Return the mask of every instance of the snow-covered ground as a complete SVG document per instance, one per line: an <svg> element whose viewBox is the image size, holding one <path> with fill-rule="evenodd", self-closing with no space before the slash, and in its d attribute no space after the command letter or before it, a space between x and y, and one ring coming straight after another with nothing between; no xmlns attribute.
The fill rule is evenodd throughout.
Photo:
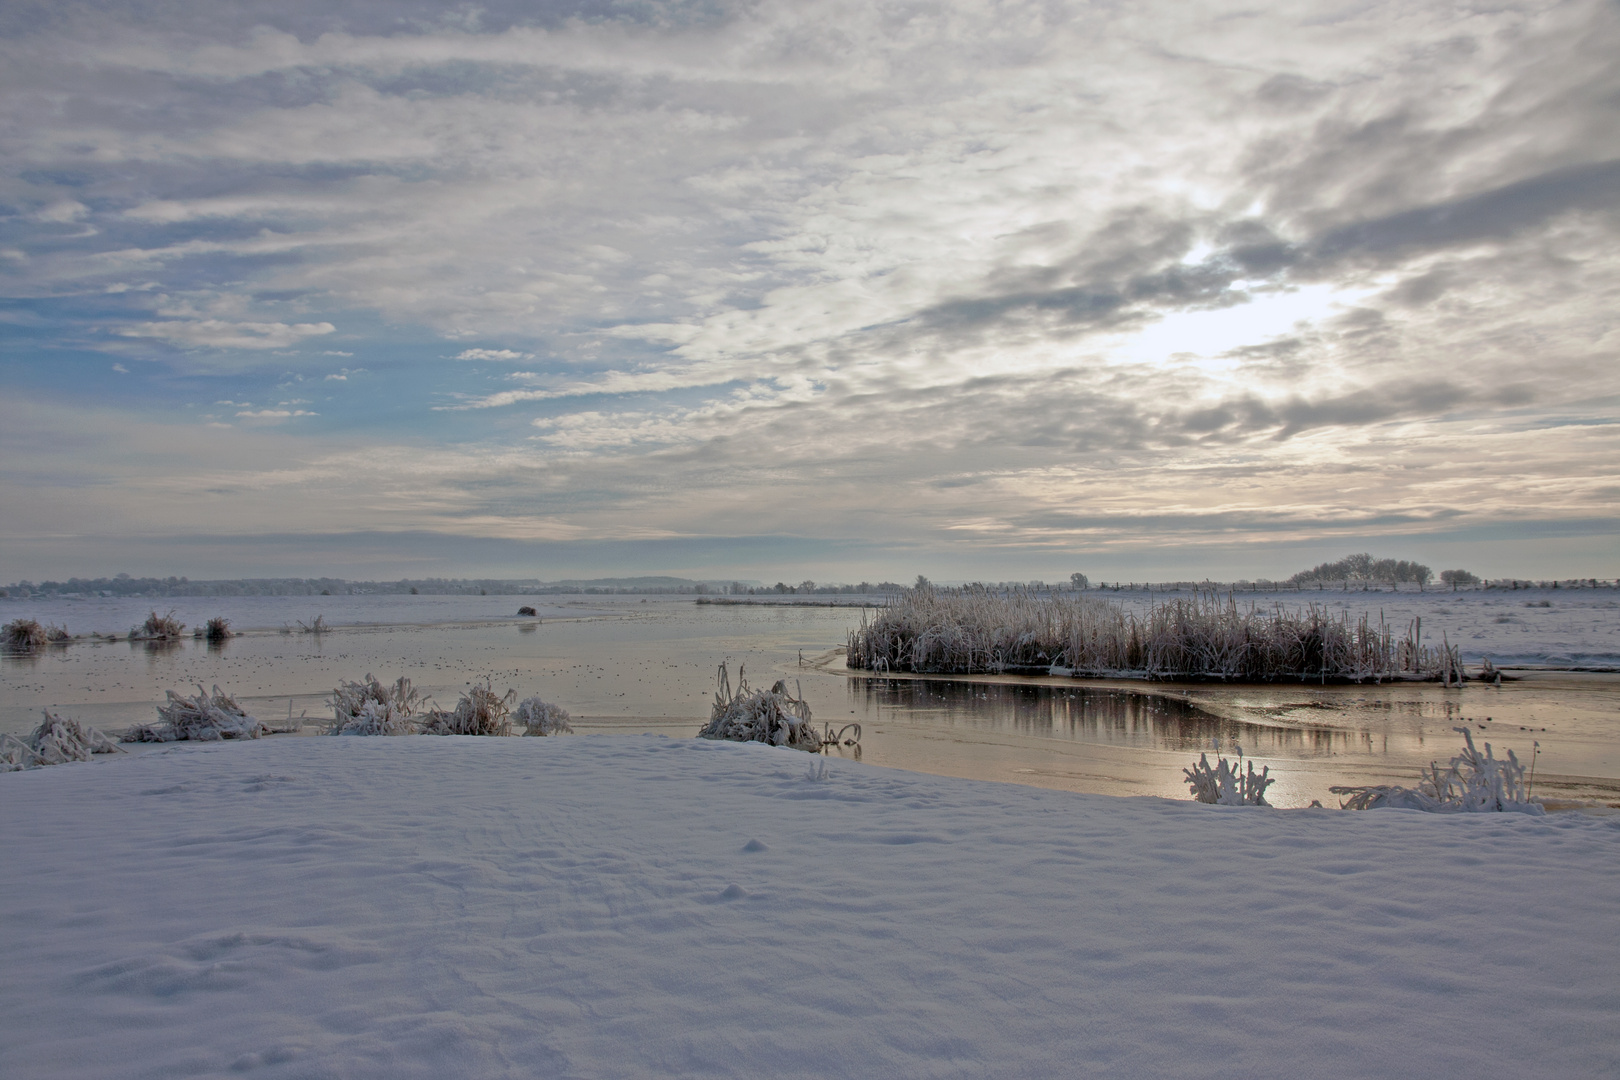
<svg viewBox="0 0 1620 1080"><path fill-rule="evenodd" d="M179 745L134 756L0 775L0 816L8 833L0 909L8 940L0 977L0 1075L11 1077L617 1077L621 1076L1594 1077L1620 1074L1620 819L1225 808L1147 798L1120 799L913 774L771 748L641 736L541 739L273 738L245 744Z"/></svg>

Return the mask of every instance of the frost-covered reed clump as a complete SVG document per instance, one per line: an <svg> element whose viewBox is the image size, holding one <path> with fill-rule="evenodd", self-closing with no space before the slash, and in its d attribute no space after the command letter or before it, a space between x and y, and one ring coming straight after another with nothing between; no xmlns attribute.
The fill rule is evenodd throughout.
<svg viewBox="0 0 1620 1080"><path fill-rule="evenodd" d="M1216 766L1211 767L1204 753L1192 767L1183 770L1193 797L1198 802L1217 805L1247 805L1270 806L1265 797L1265 790L1277 780L1269 777L1269 766L1264 767L1257 773L1252 762L1244 763L1240 750L1238 763L1235 767L1224 757L1219 757Z"/></svg>
<svg viewBox="0 0 1620 1080"><path fill-rule="evenodd" d="M573 732L570 722L570 714L558 706L544 701L539 696L532 696L519 703L513 714L514 721L524 726L524 736L546 736Z"/></svg>
<svg viewBox="0 0 1620 1080"><path fill-rule="evenodd" d="M363 682L344 681L333 691L332 702L334 720L326 732L333 735L378 736L413 734L416 727L415 715L422 702L420 694L413 688L409 679L401 676L392 687L384 686L368 672Z"/></svg>
<svg viewBox="0 0 1620 1080"><path fill-rule="evenodd" d="M154 723L136 725L122 736L124 742L216 741L226 739L256 739L270 733L271 729L246 712L235 700L216 685L210 694L199 683L197 696L187 697L168 690L166 703L157 707L160 720Z"/></svg>
<svg viewBox="0 0 1620 1080"><path fill-rule="evenodd" d="M924 586L899 596L849 635L848 665L860 670L944 673L1009 672L1058 672L1083 676L1242 681L1304 680L1367 681L1404 677L1461 678L1455 648L1421 648L1412 633L1398 642L1390 629L1369 618L1333 617L1324 606L1262 609L1211 593L1159 602L1140 616L1106 600L1075 594L1040 594L1022 590L994 591L978 585L954 590Z"/></svg>
<svg viewBox="0 0 1620 1080"><path fill-rule="evenodd" d="M839 744L858 746L861 732L859 724L849 724L835 734L830 725L818 731L813 723L810 707L804 699L789 692L784 680L779 680L768 690L753 690L748 686L744 667L740 665L737 688L732 691L727 665L722 663L717 672L717 687L710 721L698 733L699 737L726 741L759 742L814 752Z"/></svg>
<svg viewBox="0 0 1620 1080"><path fill-rule="evenodd" d="M779 680L770 690L753 690L748 686L744 667L740 665L737 688L732 692L727 665L722 663L717 672L717 687L710 721L698 733L701 738L746 742L753 741L817 752L823 745L822 737L814 728L811 711L807 703L789 693L783 680Z"/></svg>
<svg viewBox="0 0 1620 1080"><path fill-rule="evenodd" d="M178 640L182 635L186 625L174 617L173 609L165 615L160 616L153 609L142 625L132 628L128 636L129 640L162 641Z"/></svg>
<svg viewBox="0 0 1620 1080"><path fill-rule="evenodd" d="M512 735L511 705L516 699L516 691L509 690L505 695L497 695L487 681L484 685L474 684L460 698L454 710L448 712L436 709L429 711L422 723L423 734L446 735L505 736Z"/></svg>
<svg viewBox="0 0 1620 1080"><path fill-rule="evenodd" d="M36 620L19 618L6 624L3 629L3 644L5 649L12 652L31 653L44 648L48 644L47 629Z"/></svg>
<svg viewBox="0 0 1620 1080"><path fill-rule="evenodd" d="M1525 768L1510 748L1505 760L1495 758L1490 744L1486 743L1483 755L1476 749L1470 729L1460 726L1453 729L1464 736L1465 746L1462 752L1453 758L1443 773L1435 762L1423 773L1415 790L1396 785L1362 786L1336 786L1329 789L1332 793L1348 796L1341 806L1346 809L1401 808L1443 813L1466 812L1516 812L1538 815L1546 813L1540 801L1531 796L1525 780Z"/></svg>
<svg viewBox="0 0 1620 1080"><path fill-rule="evenodd" d="M9 734L0 736L0 771L16 771L76 761L87 761L92 755L125 752L115 741L95 728L70 718L63 718L46 710L41 723L25 740Z"/></svg>
<svg viewBox="0 0 1620 1080"><path fill-rule="evenodd" d="M17 619L5 625L0 631L0 646L7 651L21 653L34 653L52 644L67 644L73 640L66 628L41 623L33 619Z"/></svg>

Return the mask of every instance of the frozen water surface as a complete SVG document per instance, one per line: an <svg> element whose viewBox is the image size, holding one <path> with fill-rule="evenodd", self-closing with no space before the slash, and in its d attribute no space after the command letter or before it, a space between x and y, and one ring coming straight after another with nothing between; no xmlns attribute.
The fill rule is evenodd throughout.
<svg viewBox="0 0 1620 1080"><path fill-rule="evenodd" d="M746 664L754 686L797 678L819 721L863 724L863 760L935 773L1103 793L1187 797L1180 770L1201 750L1242 751L1281 778L1268 797L1281 806L1333 800L1326 788L1347 783L1410 783L1422 765L1449 758L1461 742L1452 729L1466 719L1479 737L1527 759L1539 739L1538 788L1543 795L1620 803L1620 675L1537 673L1502 686L1221 687L1015 678L927 679L850 677L834 652L861 614L853 608L695 605L689 597L335 596L158 600L190 626L222 614L247 633L217 648L189 638L168 647L102 640L0 661L0 730L21 733L48 706L111 731L152 719L165 690L220 684L264 720L330 716L326 699L337 682L371 673L389 682L403 674L446 707L475 678L543 697L570 711L579 732L692 735L707 717L715 667L723 659ZM1466 659L1488 654L1498 664L1617 666L1620 638L1614 589L1485 592L1241 594L1239 603L1324 603L1357 616L1367 608L1398 625L1421 616L1426 639L1463 641ZM4 619L27 615L84 633L126 632L155 601L104 600L0 603ZM318 615L334 628L322 635L279 632ZM1107 592L1104 597L1138 607L1165 594ZM539 619L515 617L519 604L536 606Z"/></svg>

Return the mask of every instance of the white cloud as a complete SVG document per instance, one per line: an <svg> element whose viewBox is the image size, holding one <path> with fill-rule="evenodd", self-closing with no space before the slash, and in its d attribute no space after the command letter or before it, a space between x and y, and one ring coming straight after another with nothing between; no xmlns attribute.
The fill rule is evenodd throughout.
<svg viewBox="0 0 1620 1080"><path fill-rule="evenodd" d="M121 328L116 332L122 337L158 339L186 348L250 349L280 349L310 337L332 333L337 328L330 322L292 324L257 322L229 322L215 319L144 322Z"/></svg>
<svg viewBox="0 0 1620 1080"><path fill-rule="evenodd" d="M120 363L115 363L111 366L113 371L123 374L128 374L130 370Z"/></svg>
<svg viewBox="0 0 1620 1080"><path fill-rule="evenodd" d="M267 420L278 420L296 417L315 416L320 414L314 412L297 409L289 409L283 408L277 409L268 408L258 410L240 411L235 414L238 418Z"/></svg>
<svg viewBox="0 0 1620 1080"><path fill-rule="evenodd" d="M1100 521L1146 522L1158 508L1181 523L1287 508L1295 520L1349 521L1355 505L1403 522L1449 507L1477 521L1529 513L1613 514L1614 435L1597 404L1620 397L1620 263L1605 148L1620 145L1617 15L1604 3L1263 8L952 2L912 7L767 1L674 26L608 18L510 30L369 28L359 9L335 8L343 33L286 12L277 30L85 16L0 44L4 171L26 211L9 241L18 296L110 295L95 323L129 355L140 341L251 354L168 357L176 367L259 369L214 391L261 426L298 415L236 400L349 377L316 358L310 339L370 325L376 387L429 449L387 451L417 485L369 524L451 530L476 519L509 534L600 535L750 530L1051 544L1094 532L1057 512L1080 505ZM299 475L335 494L363 449ZM768 477L748 505L726 501L739 475ZM334 392L329 414L376 404ZM1584 433L1543 433L1573 415ZM65 236L92 218L106 235ZM304 344L308 360L272 359Z"/></svg>
<svg viewBox="0 0 1620 1080"><path fill-rule="evenodd" d="M60 224L77 222L90 214L89 208L78 201L69 199L56 201L38 211L34 216L37 221Z"/></svg>
<svg viewBox="0 0 1620 1080"><path fill-rule="evenodd" d="M511 362L531 359L533 354L523 353L508 349L495 350L479 348L472 348L461 351L454 359L464 361L505 362Z"/></svg>

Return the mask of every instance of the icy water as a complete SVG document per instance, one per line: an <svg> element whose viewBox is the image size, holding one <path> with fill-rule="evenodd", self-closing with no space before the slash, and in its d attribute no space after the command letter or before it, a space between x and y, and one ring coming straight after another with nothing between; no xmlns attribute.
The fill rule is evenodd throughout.
<svg viewBox="0 0 1620 1080"><path fill-rule="evenodd" d="M707 717L717 664L745 665L751 685L796 679L819 722L862 724L862 760L921 771L1102 793L1187 797L1180 771L1202 751L1242 752L1281 778L1270 794L1279 806L1332 801L1331 784L1413 781L1420 766L1452 756L1462 740L1452 729L1467 718L1477 737L1527 759L1539 739L1538 784L1543 794L1620 802L1620 675L1544 673L1498 687L1218 687L1016 678L872 678L846 672L836 651L861 615L851 608L695 605L689 597L341 597L188 599L160 603L190 625L222 614L247 633L215 648L189 638L168 647L101 639L0 661L0 731L24 732L48 706L111 731L153 718L165 690L219 684L265 720L329 717L326 698L341 679L407 677L447 708L474 679L540 696L571 711L579 734L653 732L689 738ZM1539 592L1368 596L1392 620L1420 613L1428 634L1487 645L1499 663L1553 663L1578 656L1589 667L1617 657L1613 590ZM0 603L0 618L35 617L81 634L126 632L153 603L105 600ZM319 635L295 632L318 614L334 629ZM522 602L537 607L540 619L514 617Z"/></svg>

